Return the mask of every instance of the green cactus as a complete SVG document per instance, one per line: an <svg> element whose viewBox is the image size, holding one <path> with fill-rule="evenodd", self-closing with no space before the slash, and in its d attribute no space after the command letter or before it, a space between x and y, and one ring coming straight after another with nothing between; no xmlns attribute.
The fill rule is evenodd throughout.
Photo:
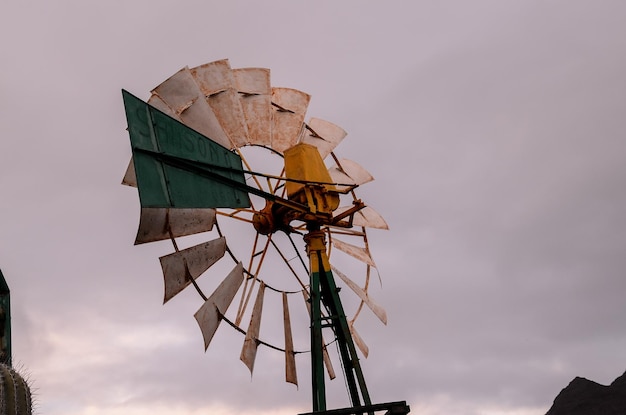
<svg viewBox="0 0 626 415"><path fill-rule="evenodd" d="M28 415L32 414L32 404L30 388L26 380L10 366L0 363L0 415Z"/></svg>

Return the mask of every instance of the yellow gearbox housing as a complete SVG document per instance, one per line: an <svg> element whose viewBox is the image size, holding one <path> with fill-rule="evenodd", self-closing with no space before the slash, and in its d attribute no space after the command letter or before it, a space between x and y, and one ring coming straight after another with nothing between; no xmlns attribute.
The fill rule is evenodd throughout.
<svg viewBox="0 0 626 415"><path fill-rule="evenodd" d="M312 213L321 213L330 214L339 207L339 196L328 171L316 147L305 143L300 143L284 151L285 175L287 179L286 187L288 199L308 206Z"/></svg>

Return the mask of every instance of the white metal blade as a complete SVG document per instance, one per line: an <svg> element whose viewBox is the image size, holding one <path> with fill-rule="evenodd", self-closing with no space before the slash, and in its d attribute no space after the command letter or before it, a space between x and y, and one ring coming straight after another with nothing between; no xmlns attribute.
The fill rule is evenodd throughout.
<svg viewBox="0 0 626 415"><path fill-rule="evenodd" d="M171 117L181 121L179 115L158 96L153 94L150 98L147 103L157 109L165 113Z"/></svg>
<svg viewBox="0 0 626 415"><path fill-rule="evenodd" d="M286 382L291 383L297 386L298 384L295 358L291 326L287 295L284 291L282 294L284 326L285 348L285 364Z"/></svg>
<svg viewBox="0 0 626 415"><path fill-rule="evenodd" d="M272 88L272 103L275 104L272 121L272 132L271 145L273 149L282 153L283 152L297 143L303 128L303 123L307 107L310 100L310 95L298 90L287 88Z"/></svg>
<svg viewBox="0 0 626 415"><path fill-rule="evenodd" d="M129 163L122 181L122 184L125 185L137 188L137 183L134 165L134 164L132 156L129 162Z"/></svg>
<svg viewBox="0 0 626 415"><path fill-rule="evenodd" d="M352 337L355 343L365 358L367 358L369 354L369 349L354 327L354 323L350 323L349 326Z"/></svg>
<svg viewBox="0 0 626 415"><path fill-rule="evenodd" d="M261 281L253 309L250 321L244 342L240 357L241 361L247 366L252 375L258 347L258 343L264 296L265 286L264 282Z"/></svg>
<svg viewBox="0 0 626 415"><path fill-rule="evenodd" d="M329 172L333 181L337 183L345 183L361 185L370 182L374 180L373 176L366 170L356 162L346 159L339 159L339 166L335 166L329 169Z"/></svg>
<svg viewBox="0 0 626 415"><path fill-rule="evenodd" d="M354 226L359 226L371 228L388 230L389 228L386 222L379 213L367 205L366 207L360 210L354 214L353 223ZM340 214L353 207L352 205L350 206L343 206L338 208L334 213L335 216L339 216Z"/></svg>
<svg viewBox="0 0 626 415"><path fill-rule="evenodd" d="M344 274L339 271L335 266L331 266L333 273L336 273L359 297L386 326L387 322L387 318L386 311L373 300L369 296L364 290L351 280Z"/></svg>
<svg viewBox="0 0 626 415"><path fill-rule="evenodd" d="M221 321L220 314L225 314L241 284L244 278L243 269L243 265L239 262L194 315L195 318L198 323L203 335L205 350L207 349Z"/></svg>
<svg viewBox="0 0 626 415"><path fill-rule="evenodd" d="M135 242L135 245L151 242L169 239L172 237L177 237L195 234L211 230L216 221L216 214L214 209L180 209L158 208L141 208L140 223Z"/></svg>
<svg viewBox="0 0 626 415"><path fill-rule="evenodd" d="M330 122L316 118L311 118L308 123L309 130L307 130L302 140L303 142L316 146L323 160L327 157L334 149L346 136L347 132L340 127Z"/></svg>
<svg viewBox="0 0 626 415"><path fill-rule="evenodd" d="M272 112L271 97L270 70L263 68L243 68L233 70L236 87L240 95L240 99L247 125L249 139L251 144L265 145L268 146L271 144L271 124Z"/></svg>
<svg viewBox="0 0 626 415"><path fill-rule="evenodd" d="M234 148L227 135L222 128L215 114L212 109L206 101L202 91L196 82L189 68L185 67L155 88L152 93L157 96L178 115L179 119L185 124L223 146L227 148Z"/></svg>
<svg viewBox="0 0 626 415"><path fill-rule="evenodd" d="M226 248L225 237L220 238L210 241L164 256L160 257L161 266L163 271L165 289L164 304L185 288L201 275L224 255Z"/></svg>
<svg viewBox="0 0 626 415"><path fill-rule="evenodd" d="M334 238L332 240L332 245L336 248L345 253L375 268L377 267L370 254L368 249L356 246L342 241Z"/></svg>
<svg viewBox="0 0 626 415"><path fill-rule="evenodd" d="M248 144L248 137L247 126L242 106L237 92L234 77L228 61L228 59L212 62L191 69L191 72L205 97L206 100L214 112L221 126L230 140L237 148Z"/></svg>

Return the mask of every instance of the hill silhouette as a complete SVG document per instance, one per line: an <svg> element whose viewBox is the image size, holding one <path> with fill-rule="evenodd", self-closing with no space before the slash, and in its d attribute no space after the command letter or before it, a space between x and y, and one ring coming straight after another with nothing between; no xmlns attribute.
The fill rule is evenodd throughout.
<svg viewBox="0 0 626 415"><path fill-rule="evenodd" d="M562 390L555 399L553 405L545 415L622 415L626 414L626 372L616 379L608 386L602 385L582 377L577 377L570 382L569 385Z"/></svg>

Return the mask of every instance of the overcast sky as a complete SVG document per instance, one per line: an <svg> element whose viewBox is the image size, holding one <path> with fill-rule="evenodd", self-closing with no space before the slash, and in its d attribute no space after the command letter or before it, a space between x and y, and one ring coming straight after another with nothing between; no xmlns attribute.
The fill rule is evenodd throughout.
<svg viewBox="0 0 626 415"><path fill-rule="evenodd" d="M307 114L340 124L349 134L335 152L364 166L377 178L359 193L389 222L390 231L373 230L368 236L383 284L373 284L371 294L388 312L387 327L365 312L358 331L371 348L363 367L373 402L407 400L415 414L494 414L537 415L545 413L560 390L578 375L606 385L626 370L626 138L626 4L622 1L415 1L411 2L335 1L151 1L100 2L58 1L4 2L0 8L1 67L0 72L0 266L12 291L13 357L31 375L41 415L294 414L311 410L307 357L299 357L300 388L283 382L282 358L260 350L253 378L238 358L243 336L222 326L206 354L193 314L201 304L193 292L164 305L159 257L172 251L168 243L133 247L139 216L137 192L119 184L131 153L120 89L147 99L151 89L181 68L229 57L232 67L271 67L273 85L297 88L313 95ZM342 379L330 382L331 396L344 396Z"/></svg>

